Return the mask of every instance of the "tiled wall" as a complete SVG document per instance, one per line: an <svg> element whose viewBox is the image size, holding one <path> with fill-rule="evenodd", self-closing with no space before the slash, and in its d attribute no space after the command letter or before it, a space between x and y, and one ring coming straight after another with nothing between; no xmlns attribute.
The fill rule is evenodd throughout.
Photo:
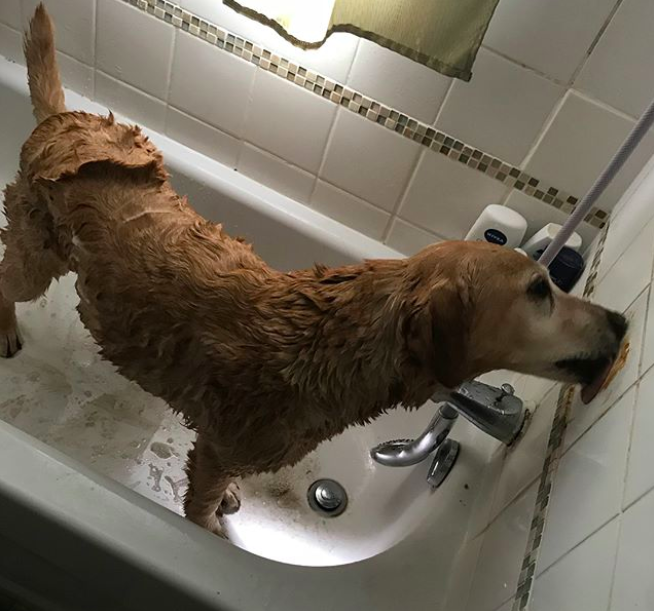
<svg viewBox="0 0 654 611"><path fill-rule="evenodd" d="M546 185L575 199L583 194L627 132L654 89L648 63L654 44L646 24L654 18L654 6L647 0L501 0L469 83L451 80L377 46L345 34L334 35L320 51L299 51L265 28L229 10L217 0L182 0L181 5L202 17L401 112L433 132L437 129L515 170L517 178L496 179L508 174L480 163L443 142L430 147L416 141L421 133L407 137L347 110L342 103L312 93L240 58L118 0L47 0L59 30L60 59L65 82L74 89L219 160L402 251L409 253L437 239L462 237L485 204L501 202L528 216L532 232L548 221L563 221L572 206L561 194L558 209L554 209ZM1 0L0 5L0 54L21 61L19 32L38 0ZM654 149L654 137L650 137L600 203L608 211ZM520 171L538 178L543 189L509 187L521 181ZM588 244L595 231L588 225L581 231Z"/></svg>
<svg viewBox="0 0 654 611"><path fill-rule="evenodd" d="M582 406L577 395L573 398L553 487L530 607L532 611L602 610L619 611L654 608L651 581L654 570L654 468L654 447L651 441L654 431L654 305L650 295L654 254L654 159L612 217L597 277L595 300L607 307L626 313L632 324L629 332L630 350L627 363L608 388L588 406Z"/></svg>

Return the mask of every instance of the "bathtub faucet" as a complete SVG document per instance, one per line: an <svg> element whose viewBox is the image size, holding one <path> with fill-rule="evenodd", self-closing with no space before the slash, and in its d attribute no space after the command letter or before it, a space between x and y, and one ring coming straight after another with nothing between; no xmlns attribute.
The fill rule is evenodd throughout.
<svg viewBox="0 0 654 611"><path fill-rule="evenodd" d="M448 402L453 408L481 430L509 446L516 438L521 431L524 424L526 414L521 399L515 395L513 387L508 384L503 384L498 388L474 380L465 383L450 394Z"/></svg>
<svg viewBox="0 0 654 611"><path fill-rule="evenodd" d="M382 465L396 467L414 465L424 460L434 452L436 453L427 478L432 487L438 487L454 465L460 449L457 442L447 438L449 433L460 414L486 433L508 445L512 443L521 431L525 420L525 412L522 401L514 395L514 389L507 383L498 388L476 381L469 381L447 395L437 394L432 400L440 404L436 414L421 435L415 439L400 439L382 443L374 447L370 453L372 459Z"/></svg>

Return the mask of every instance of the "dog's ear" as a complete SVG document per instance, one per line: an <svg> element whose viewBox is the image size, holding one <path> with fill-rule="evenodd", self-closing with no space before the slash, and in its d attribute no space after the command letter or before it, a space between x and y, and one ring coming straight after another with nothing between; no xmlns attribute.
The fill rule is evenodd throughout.
<svg viewBox="0 0 654 611"><path fill-rule="evenodd" d="M421 366L429 368L440 383L449 388L455 388L465 380L470 365L468 356L469 312L467 301L455 282L442 282L433 286L425 297L418 302L407 322L406 330L407 346L411 359Z"/></svg>

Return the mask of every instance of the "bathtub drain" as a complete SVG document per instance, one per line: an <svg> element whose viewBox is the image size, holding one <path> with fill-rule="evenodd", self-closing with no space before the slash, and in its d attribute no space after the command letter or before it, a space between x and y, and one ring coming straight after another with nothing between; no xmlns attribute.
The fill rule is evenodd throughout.
<svg viewBox="0 0 654 611"><path fill-rule="evenodd" d="M313 483L308 490L308 502L311 508L318 513L328 517L335 517L343 513L346 509L348 500L345 489L336 481L329 479L321 479Z"/></svg>

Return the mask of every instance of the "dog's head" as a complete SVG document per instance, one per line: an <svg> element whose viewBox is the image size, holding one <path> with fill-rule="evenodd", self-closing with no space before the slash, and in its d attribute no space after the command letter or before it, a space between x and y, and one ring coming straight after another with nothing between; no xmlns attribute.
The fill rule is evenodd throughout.
<svg viewBox="0 0 654 611"><path fill-rule="evenodd" d="M592 395L600 387L616 358L627 329L626 319L621 315L562 292L551 281L545 268L528 258L511 250L480 242L445 242L425 249L408 260L403 302L408 310L404 331L411 359L422 366L435 368L440 383L452 388L467 379L497 369L507 369L562 381L576 382L586 386Z"/></svg>

